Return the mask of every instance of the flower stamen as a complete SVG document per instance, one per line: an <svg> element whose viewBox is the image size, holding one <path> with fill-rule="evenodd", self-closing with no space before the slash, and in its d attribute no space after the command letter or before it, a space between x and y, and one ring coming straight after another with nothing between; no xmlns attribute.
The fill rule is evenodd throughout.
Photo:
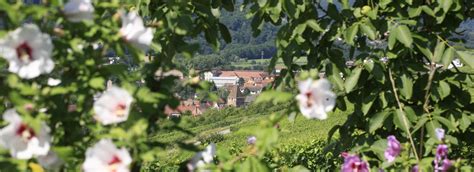
<svg viewBox="0 0 474 172"><path fill-rule="evenodd" d="M17 128L16 134L22 138L26 141L28 141L32 139L36 135L33 129L29 127L25 124L22 123L18 129Z"/></svg>
<svg viewBox="0 0 474 172"><path fill-rule="evenodd" d="M123 117L126 113L126 109L127 105L126 107L125 103L118 103L116 107L115 114L115 115L119 117Z"/></svg>
<svg viewBox="0 0 474 172"><path fill-rule="evenodd" d="M21 44L16 48L17 57L21 60L21 61L26 62L32 61L33 59L32 53L33 49L25 42Z"/></svg>
<svg viewBox="0 0 474 172"><path fill-rule="evenodd" d="M112 172L116 172L120 163L122 162L120 158L118 156L114 155L111 161L109 161L108 166L109 171Z"/></svg>

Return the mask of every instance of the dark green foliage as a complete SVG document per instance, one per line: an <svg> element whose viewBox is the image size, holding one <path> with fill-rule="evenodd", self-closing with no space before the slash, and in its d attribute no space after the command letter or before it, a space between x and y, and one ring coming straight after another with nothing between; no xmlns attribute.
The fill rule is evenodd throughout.
<svg viewBox="0 0 474 172"><path fill-rule="evenodd" d="M213 143L218 143L224 140L224 136L222 134L216 133L214 134L212 134L207 136L199 137L198 140L202 143L208 144Z"/></svg>
<svg viewBox="0 0 474 172"><path fill-rule="evenodd" d="M339 168L344 158L340 157L340 152L333 151L327 152L329 151L324 149L328 145L327 142L320 140L314 140L309 143L305 144L294 144L290 143L282 146L268 153L265 157L265 161L270 164L278 168L285 167L294 167L300 165L312 171L330 171Z"/></svg>

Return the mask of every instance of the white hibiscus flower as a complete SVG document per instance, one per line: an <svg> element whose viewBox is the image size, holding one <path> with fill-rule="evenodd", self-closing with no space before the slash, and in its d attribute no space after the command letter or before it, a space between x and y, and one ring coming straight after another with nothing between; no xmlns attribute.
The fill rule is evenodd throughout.
<svg viewBox="0 0 474 172"><path fill-rule="evenodd" d="M82 166L83 171L88 172L129 172L129 166L132 161L131 157L128 151L124 148L119 149L115 146L111 140L107 139L102 139L92 147L88 148L86 152L86 156L85 161Z"/></svg>
<svg viewBox="0 0 474 172"><path fill-rule="evenodd" d="M52 86L56 86L60 84L61 82L61 80L60 79L48 78L47 83L47 85Z"/></svg>
<svg viewBox="0 0 474 172"><path fill-rule="evenodd" d="M47 169L56 169L60 167L64 162L64 161L60 159L56 152L55 152L51 150L45 155L43 156L38 156L38 161L41 166Z"/></svg>
<svg viewBox="0 0 474 172"><path fill-rule="evenodd" d="M0 130L0 144L5 148L10 150L10 154L15 158L20 159L29 159L36 156L46 155L50 148L50 138L49 134L50 130L48 126L44 123L41 123L41 128L39 132L34 131L32 128L22 121L21 117L18 114L14 109L8 109L3 115L3 119L9 123L8 125Z"/></svg>
<svg viewBox="0 0 474 172"><path fill-rule="evenodd" d="M316 118L322 120L327 118L327 112L331 111L334 108L335 104L336 95L331 91L331 86L330 82L326 79L321 79L314 81L311 79L306 79L308 80L298 82L298 86L300 93L296 97L301 113L307 118L311 119Z"/></svg>
<svg viewBox="0 0 474 172"><path fill-rule="evenodd" d="M199 168L201 168L205 166L207 164L212 163L213 160L216 153L216 145L213 143L212 143L206 147L205 150L202 151L197 153L190 161L187 165L189 171L193 171Z"/></svg>
<svg viewBox="0 0 474 172"><path fill-rule="evenodd" d="M136 47L141 49L143 50L147 50L151 44L153 37L153 32L151 28L147 27L145 27L142 19L138 14L136 11L132 11L127 14L126 14L122 10L121 15L122 13L121 19L122 17L122 26L120 30L120 33L125 40L130 43Z"/></svg>
<svg viewBox="0 0 474 172"><path fill-rule="evenodd" d="M133 98L127 91L121 88L114 86L112 86L103 93L94 103L95 119L105 125L122 122L127 120L129 114L130 108Z"/></svg>
<svg viewBox="0 0 474 172"><path fill-rule="evenodd" d="M74 22L79 22L85 20L92 20L93 16L94 8L91 2L91 0L70 0L69 2L65 4L64 9L64 13L69 21Z"/></svg>
<svg viewBox="0 0 474 172"><path fill-rule="evenodd" d="M53 46L50 36L41 32L37 26L33 24L26 24L21 27L11 32L4 38L0 42L0 48L2 55L9 63L9 71L16 73L22 78L29 79L34 78L44 73L48 73L52 71L54 67L54 63L51 58Z"/></svg>

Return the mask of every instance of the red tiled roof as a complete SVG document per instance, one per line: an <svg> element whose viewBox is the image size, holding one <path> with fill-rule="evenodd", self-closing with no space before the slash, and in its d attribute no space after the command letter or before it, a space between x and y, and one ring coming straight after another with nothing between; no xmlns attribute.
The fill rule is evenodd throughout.
<svg viewBox="0 0 474 172"><path fill-rule="evenodd" d="M221 71L222 73L218 76L223 77L230 77L235 76L240 77L246 79L261 77L269 76L268 75L266 72L260 71L241 70L236 70L234 71Z"/></svg>
<svg viewBox="0 0 474 172"><path fill-rule="evenodd" d="M174 109L168 106L165 106L165 108L164 112L166 115L170 115L174 113L179 113L179 114L183 113L187 111L189 111L193 114L191 115L200 115L200 111L198 111L198 107L193 105L191 105L187 106L182 104L175 108Z"/></svg>

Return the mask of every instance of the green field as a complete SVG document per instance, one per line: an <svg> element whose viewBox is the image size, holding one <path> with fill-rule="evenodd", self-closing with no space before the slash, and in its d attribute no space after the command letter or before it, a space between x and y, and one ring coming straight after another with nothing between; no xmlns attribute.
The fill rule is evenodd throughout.
<svg viewBox="0 0 474 172"><path fill-rule="evenodd" d="M183 117L179 125L188 129L197 135L189 135L182 132L175 131L169 132L160 132L153 138L159 141L169 143L179 141L183 141L189 143L194 143L200 140L200 138L212 137L216 135L220 135L217 144L218 149L223 148L227 149L232 148L243 148L246 144L247 137L251 136L254 131L258 130L259 124L268 118L270 112L278 111L282 107L276 106L264 107L257 109L259 106L252 106L246 109L242 109L230 108L222 110L218 112L209 112L200 117L193 118L187 117ZM296 116L295 120L283 119L279 124L280 131L278 145L293 144L303 144L308 143L314 140L326 140L328 131L335 125L343 123L347 117L347 113L337 111L329 114L329 118L323 121L317 120L309 120L300 115ZM174 166L187 160L192 157L193 153L181 150L177 146L165 148L161 152L160 159L157 163L161 166ZM225 134L217 134L222 131L230 132ZM195 126L189 124L195 122ZM219 119L214 121L213 119Z"/></svg>
<svg viewBox="0 0 474 172"><path fill-rule="evenodd" d="M202 147L209 142L217 142L217 149L238 150L247 146L246 139L256 131L262 122L266 121L271 113L280 112L284 109L288 108L288 105L281 105L255 104L245 108L228 108L221 110L212 110L208 111L199 117L184 116L179 119L177 126L190 131L192 134L170 129L166 129L166 126L171 126L175 125L171 119L164 119L158 122L164 123L165 129L158 131L153 138L160 142L174 144L176 145L160 149L159 161L153 163L151 166L155 165L158 169L172 167L176 167L190 159L194 153L180 148L174 143L181 142L192 144L199 143L197 147ZM352 111L350 107L347 111L343 112L337 110L330 113L328 119L323 121L317 120L309 120L298 114L295 119L291 120L286 118L280 121L279 126L280 130L277 148L292 146L297 149L302 150L310 144L314 143L315 140L327 140L328 132L335 125L342 124L346 121L348 114ZM472 73L472 70L465 68L460 68L459 70L466 73ZM469 91L472 97L474 97L474 89L471 85ZM260 60L262 63L266 60ZM307 164L305 166L312 166Z"/></svg>

